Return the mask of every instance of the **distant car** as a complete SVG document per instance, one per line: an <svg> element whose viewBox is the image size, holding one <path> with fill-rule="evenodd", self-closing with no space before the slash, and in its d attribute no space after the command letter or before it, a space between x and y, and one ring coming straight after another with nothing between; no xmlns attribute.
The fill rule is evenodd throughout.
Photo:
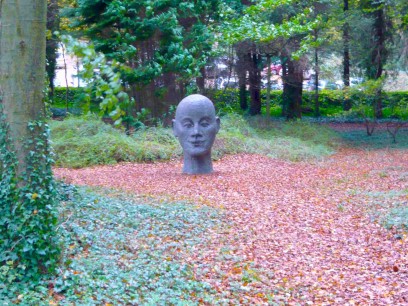
<svg viewBox="0 0 408 306"><path fill-rule="evenodd" d="M282 83L277 81L278 80L271 80L271 87L269 87L273 90L281 90L283 89L283 85ZM262 88L267 88L267 80L262 78L261 83Z"/></svg>
<svg viewBox="0 0 408 306"><path fill-rule="evenodd" d="M270 66L271 70L271 73L277 75L281 75L282 65L278 63L274 63ZM268 71L268 67L265 67L263 70L263 71L266 75Z"/></svg>
<svg viewBox="0 0 408 306"><path fill-rule="evenodd" d="M238 78L234 77L229 77L231 78L220 78L217 80L217 84L219 88L239 88L239 83Z"/></svg>
<svg viewBox="0 0 408 306"><path fill-rule="evenodd" d="M340 89L339 85L336 83L331 81L325 80L319 80L318 83L318 90L328 89L329 90L335 90ZM307 82L302 85L304 85L304 89L311 91L315 90L315 82L314 77Z"/></svg>
<svg viewBox="0 0 408 306"><path fill-rule="evenodd" d="M310 80L303 84L305 90L311 91L315 90L315 82L314 78L311 78ZM320 90L324 89L326 85L326 81L322 80L319 80L318 83L318 90Z"/></svg>
<svg viewBox="0 0 408 306"><path fill-rule="evenodd" d="M324 89L335 90L340 89L340 87L336 83L331 81L327 81L325 85Z"/></svg>
<svg viewBox="0 0 408 306"><path fill-rule="evenodd" d="M350 79L350 87L356 86L364 82L364 79L360 77L353 77L351 78Z"/></svg>

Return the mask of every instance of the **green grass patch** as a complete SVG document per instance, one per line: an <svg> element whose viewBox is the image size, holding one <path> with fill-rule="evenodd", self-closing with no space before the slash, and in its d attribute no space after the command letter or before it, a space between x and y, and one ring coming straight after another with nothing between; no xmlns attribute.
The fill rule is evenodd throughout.
<svg viewBox="0 0 408 306"><path fill-rule="evenodd" d="M50 125L52 144L56 157L56 166L78 168L103 164L113 164L119 162L146 162L179 158L182 154L182 150L177 140L173 135L171 128L151 127L139 130L129 136L125 134L123 129L119 129L104 123L96 117L70 117L62 121L52 121ZM318 158L333 153L337 138L336 134L329 129L315 124L299 122L287 122L260 117L246 119L239 115L230 114L221 118L221 128L213 148L213 158L218 159L226 154L245 153L254 153L294 161L299 161Z"/></svg>
<svg viewBox="0 0 408 306"><path fill-rule="evenodd" d="M404 231L408 230L408 206L403 206L395 208L394 208L390 210L388 214L384 220L384 223L387 228L400 228L406 230Z"/></svg>
<svg viewBox="0 0 408 306"><path fill-rule="evenodd" d="M333 153L338 143L339 138L336 133L326 127L315 124L303 122L288 122L276 120L272 120L266 117L254 117L246 119L241 116L235 115L230 115L222 117L222 127L216 141L214 148L214 152L215 158L225 153L249 153L260 154L275 158L279 158L292 161L301 161L320 158Z"/></svg>
<svg viewBox="0 0 408 306"><path fill-rule="evenodd" d="M0 270L0 299L4 305L16 304L25 305L104 305L108 303L114 305L227 305L250 304L245 295L253 283L252 293L268 294L259 290L261 273L248 263L243 263L229 252L230 248L221 241L216 241L217 246L222 246L216 265L209 263L203 256L202 250L213 243L210 239L209 230L218 230L225 232L229 225L223 222L223 212L214 208L186 203L176 203L141 200L117 191L105 190L76 189L72 186L64 186L60 216L59 232L61 239L63 254L60 267L55 277L30 284L19 284L7 280L8 271L3 266ZM216 270L227 260L242 268L243 272L241 276L230 280L225 272ZM201 280L209 271L221 283L229 282L229 292L219 292L207 283Z"/></svg>
<svg viewBox="0 0 408 306"><path fill-rule="evenodd" d="M393 149L408 149L408 128L401 128L396 135L396 143L393 142L393 139L390 133L383 129L374 130L374 133L369 137L362 123L362 128L354 130L339 132L339 136L343 139L344 143L349 146L370 150L374 150L386 148Z"/></svg>
<svg viewBox="0 0 408 306"><path fill-rule="evenodd" d="M160 160L167 160L172 158L181 154L177 141L172 134L171 130L162 128L152 128L140 131L130 136L126 135L123 129L117 129L95 117L71 117L61 121L51 121L51 132L52 146L56 156L56 165L62 167L80 168L94 165L107 164L113 164L124 161L129 162L136 162Z"/></svg>
<svg viewBox="0 0 408 306"><path fill-rule="evenodd" d="M393 190L381 192L362 193L369 197L369 205L367 208L370 216L372 220L378 222L388 229L393 229L399 231L408 231L408 204L407 200L408 194L408 189L403 190ZM382 176L382 173L378 174Z"/></svg>

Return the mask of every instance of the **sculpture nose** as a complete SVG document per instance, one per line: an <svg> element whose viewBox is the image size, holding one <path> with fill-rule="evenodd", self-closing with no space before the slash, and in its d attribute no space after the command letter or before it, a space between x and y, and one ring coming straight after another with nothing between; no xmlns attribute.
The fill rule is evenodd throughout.
<svg viewBox="0 0 408 306"><path fill-rule="evenodd" d="M193 136L199 136L201 135L201 131L199 125L197 124L198 125L194 125L193 132Z"/></svg>

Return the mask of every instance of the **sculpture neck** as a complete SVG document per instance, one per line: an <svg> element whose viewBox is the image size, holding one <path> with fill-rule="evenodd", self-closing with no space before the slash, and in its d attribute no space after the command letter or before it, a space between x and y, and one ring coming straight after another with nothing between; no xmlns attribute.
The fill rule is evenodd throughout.
<svg viewBox="0 0 408 306"><path fill-rule="evenodd" d="M202 156L184 156L184 158L183 173L190 174L204 174L213 172L213 168L212 164L211 155L206 155Z"/></svg>

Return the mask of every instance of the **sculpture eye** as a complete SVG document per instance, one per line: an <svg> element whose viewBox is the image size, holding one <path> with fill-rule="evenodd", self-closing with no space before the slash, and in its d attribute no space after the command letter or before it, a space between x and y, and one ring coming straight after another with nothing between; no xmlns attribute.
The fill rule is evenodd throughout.
<svg viewBox="0 0 408 306"><path fill-rule="evenodd" d="M183 125L183 127L188 128L192 128L193 126L194 125L190 122L185 122Z"/></svg>
<svg viewBox="0 0 408 306"><path fill-rule="evenodd" d="M200 125L203 127L208 127L210 125L208 121L203 121L199 123L201 124Z"/></svg>

